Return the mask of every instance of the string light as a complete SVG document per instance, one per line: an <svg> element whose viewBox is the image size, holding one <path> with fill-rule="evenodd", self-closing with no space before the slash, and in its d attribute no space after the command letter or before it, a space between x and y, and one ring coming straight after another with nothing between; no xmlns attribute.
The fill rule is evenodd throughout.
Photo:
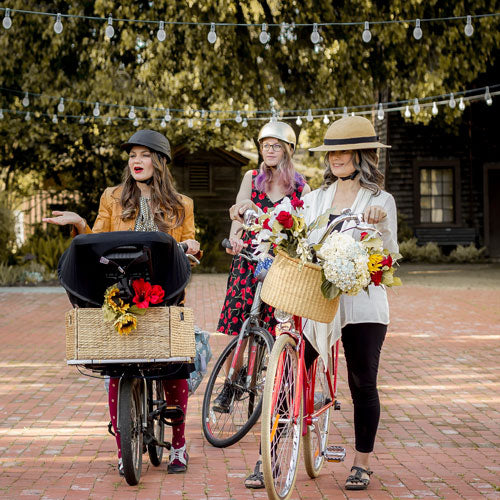
<svg viewBox="0 0 500 500"><path fill-rule="evenodd" d="M344 106L343 111L342 117L344 118L348 116L348 111L347 106Z"/></svg>
<svg viewBox="0 0 500 500"><path fill-rule="evenodd" d="M379 103L377 115L378 118L381 122L384 118L384 111L382 103Z"/></svg>
<svg viewBox="0 0 500 500"><path fill-rule="evenodd" d="M113 19L111 15L108 18L108 24L106 27L105 32L105 36L109 39L113 38L115 31L113 25Z"/></svg>
<svg viewBox="0 0 500 500"><path fill-rule="evenodd" d="M65 109L64 100L65 99L61 97L57 107L57 111L60 113L63 113Z"/></svg>
<svg viewBox="0 0 500 500"><path fill-rule="evenodd" d="M372 35L369 26L369 22L366 21L364 25L364 30L362 34L362 38L363 42L368 43L371 41Z"/></svg>
<svg viewBox="0 0 500 500"><path fill-rule="evenodd" d="M56 114L53 114L52 121L55 125L56 124L58 123L58 119Z"/></svg>
<svg viewBox="0 0 500 500"><path fill-rule="evenodd" d="M160 126L163 128L165 128L167 124L164 118L161 121Z"/></svg>
<svg viewBox="0 0 500 500"><path fill-rule="evenodd" d="M414 101L413 109L415 114L419 114L420 110L420 106L419 102L417 98L415 98Z"/></svg>
<svg viewBox="0 0 500 500"><path fill-rule="evenodd" d="M489 89L489 87L486 87L486 89L484 97L485 101L488 106L491 106L492 104L492 98Z"/></svg>
<svg viewBox="0 0 500 500"><path fill-rule="evenodd" d="M325 114L323 119L323 123L326 124L328 124L330 121L327 115Z"/></svg>
<svg viewBox="0 0 500 500"><path fill-rule="evenodd" d="M240 111L238 111L236 116L235 119L236 123L241 123L242 121L242 119Z"/></svg>
<svg viewBox="0 0 500 500"><path fill-rule="evenodd" d="M267 30L267 24L265 23L263 23L261 27L261 32L259 36L259 40L263 45L267 44L270 40L270 35Z"/></svg>
<svg viewBox="0 0 500 500"><path fill-rule="evenodd" d="M463 111L465 109L465 105L463 97L460 97L459 104L458 106L461 111Z"/></svg>
<svg viewBox="0 0 500 500"><path fill-rule="evenodd" d="M247 118L244 118L242 123L242 127L246 128L248 125L248 123Z"/></svg>
<svg viewBox="0 0 500 500"><path fill-rule="evenodd" d="M472 17L469 15L468 14L466 24L464 28L464 32L466 36L471 37L474 31L474 27L472 25Z"/></svg>
<svg viewBox="0 0 500 500"><path fill-rule="evenodd" d="M56 34L61 34L63 30L63 25L61 19L61 14L59 13L58 12L55 23L53 28Z"/></svg>
<svg viewBox="0 0 500 500"><path fill-rule="evenodd" d="M413 35L416 40L420 40L422 37L423 33L421 27L420 19L416 19L416 25L413 31Z"/></svg>
<svg viewBox="0 0 500 500"><path fill-rule="evenodd" d="M108 116L105 123L107 126L111 125L112 121L111 117Z"/></svg>
<svg viewBox="0 0 500 500"><path fill-rule="evenodd" d="M220 119L218 117L215 121L215 127L219 128L221 125Z"/></svg>
<svg viewBox="0 0 500 500"><path fill-rule="evenodd" d="M452 94L451 92L449 103L449 107L452 109L454 109L456 107L456 103L453 92Z"/></svg>
<svg viewBox="0 0 500 500"><path fill-rule="evenodd" d="M0 109L0 119L1 121L4 117L3 111L4 110Z"/></svg>
<svg viewBox="0 0 500 500"><path fill-rule="evenodd" d="M187 126L190 128L193 128L193 122L192 118L189 118L187 122Z"/></svg>
<svg viewBox="0 0 500 500"><path fill-rule="evenodd" d="M209 43L214 45L217 39L217 35L215 29L215 23L211 23L210 30L207 37Z"/></svg>
<svg viewBox="0 0 500 500"><path fill-rule="evenodd" d="M438 113L438 109L436 103L437 102L433 102L432 109L431 111L433 115L437 115Z"/></svg>
<svg viewBox="0 0 500 500"><path fill-rule="evenodd" d="M133 125L136 127L140 126L139 125L139 121L137 117L136 117L133 122Z"/></svg>
<svg viewBox="0 0 500 500"><path fill-rule="evenodd" d="M320 42L320 36L318 30L318 25L319 24L315 23L313 25L313 31L311 34L310 38L312 43L316 45L317 44Z"/></svg>
<svg viewBox="0 0 500 500"><path fill-rule="evenodd" d="M100 114L100 109L99 102L96 102L94 107L93 112L94 117L98 117Z"/></svg>
<svg viewBox="0 0 500 500"><path fill-rule="evenodd" d="M312 122L313 121L312 110L310 109L308 109L306 119L308 122Z"/></svg>
<svg viewBox="0 0 500 500"><path fill-rule="evenodd" d="M27 122L31 120L31 115L29 111L28 111L25 116L25 121L27 121Z"/></svg>
<svg viewBox="0 0 500 500"><path fill-rule="evenodd" d="M83 124L85 123L85 119L83 115L81 115L79 120L79 124Z"/></svg>
<svg viewBox="0 0 500 500"><path fill-rule="evenodd" d="M297 126L301 126L303 122L302 121L302 120L300 116L298 116L296 120L296 122Z"/></svg>
<svg viewBox="0 0 500 500"><path fill-rule="evenodd" d="M166 33L164 27L164 22L162 21L160 21L159 26L159 28L156 35L158 40L161 42L163 42L166 38Z"/></svg>
<svg viewBox="0 0 500 500"><path fill-rule="evenodd" d="M2 23L4 29L10 29L12 25L12 21L10 15L10 9L8 8L6 8L4 17Z"/></svg>
<svg viewBox="0 0 500 500"><path fill-rule="evenodd" d="M172 118L170 114L170 111L167 107L164 117L165 122L170 122Z"/></svg>
<svg viewBox="0 0 500 500"><path fill-rule="evenodd" d="M30 103L29 96L28 97L28 92L26 92L24 97L22 101L22 105L25 107L28 107Z"/></svg>
<svg viewBox="0 0 500 500"><path fill-rule="evenodd" d="M135 108L134 106L131 106L128 115L129 119L133 120L136 117Z"/></svg>
<svg viewBox="0 0 500 500"><path fill-rule="evenodd" d="M406 118L410 118L411 117L411 113L408 105L406 105L404 115Z"/></svg>

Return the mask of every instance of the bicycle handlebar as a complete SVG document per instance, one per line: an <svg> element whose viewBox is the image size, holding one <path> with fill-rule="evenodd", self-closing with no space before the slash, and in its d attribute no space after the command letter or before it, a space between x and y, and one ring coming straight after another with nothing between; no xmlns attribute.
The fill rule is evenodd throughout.
<svg viewBox="0 0 500 500"><path fill-rule="evenodd" d="M248 251L244 249L237 254L237 255L242 257L246 260L250 262L254 262L258 260L255 256ZM228 249L232 249L232 245L229 239L225 238L224 239L221 243L223 247Z"/></svg>

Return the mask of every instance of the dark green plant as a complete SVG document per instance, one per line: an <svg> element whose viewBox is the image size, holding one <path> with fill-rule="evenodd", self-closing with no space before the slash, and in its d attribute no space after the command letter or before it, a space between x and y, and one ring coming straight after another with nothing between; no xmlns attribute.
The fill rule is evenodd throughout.
<svg viewBox="0 0 500 500"><path fill-rule="evenodd" d="M0 263L7 262L12 252L15 241L15 222L14 215L8 205L4 195L0 196Z"/></svg>
<svg viewBox="0 0 500 500"><path fill-rule="evenodd" d="M398 241L403 242L412 238L413 238L413 231L407 222L407 216L398 210L397 213L398 236Z"/></svg>

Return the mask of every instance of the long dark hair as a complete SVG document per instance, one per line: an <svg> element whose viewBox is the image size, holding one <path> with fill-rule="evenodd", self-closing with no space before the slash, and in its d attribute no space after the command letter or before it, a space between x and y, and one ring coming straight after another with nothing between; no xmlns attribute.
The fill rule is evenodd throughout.
<svg viewBox="0 0 500 500"><path fill-rule="evenodd" d="M153 168L153 181L151 185L151 208L154 220L159 230L165 232L179 226L183 223L185 215L185 210L181 195L176 191L172 176L167 166L167 161L166 157L150 149ZM123 210L122 215L122 220L127 220L135 218L137 214L141 192L127 165L123 171L122 182L123 189L120 202Z"/></svg>
<svg viewBox="0 0 500 500"><path fill-rule="evenodd" d="M378 195L384 186L384 176L378 169L378 163L379 157L376 149L362 149L353 151L353 156L352 160L355 168L359 173L361 186L371 191L376 195ZM331 171L329 159L330 151L325 156L324 161L325 169L323 182L321 188L326 189L334 182L338 179ZM359 156L359 162L357 161L356 152Z"/></svg>

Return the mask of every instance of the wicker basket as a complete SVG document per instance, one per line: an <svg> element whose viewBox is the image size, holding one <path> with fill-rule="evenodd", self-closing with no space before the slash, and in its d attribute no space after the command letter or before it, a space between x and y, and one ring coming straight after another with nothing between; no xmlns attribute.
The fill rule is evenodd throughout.
<svg viewBox="0 0 500 500"><path fill-rule="evenodd" d="M277 248L275 259L264 281L261 292L262 300L273 307L295 315L315 320L319 322L328 323L332 321L337 311L340 299L325 299L321 291L321 269L319 265L309 263L299 266L300 260L292 258L286 253Z"/></svg>
<svg viewBox="0 0 500 500"><path fill-rule="evenodd" d="M144 315L138 317L138 328L127 335L120 335L115 329L112 324L103 320L103 311L99 308L76 308L66 312L66 354L67 360L126 360L130 359L139 360L157 360L175 357L195 357L194 319L192 310L184 307L160 307L148 309Z"/></svg>

